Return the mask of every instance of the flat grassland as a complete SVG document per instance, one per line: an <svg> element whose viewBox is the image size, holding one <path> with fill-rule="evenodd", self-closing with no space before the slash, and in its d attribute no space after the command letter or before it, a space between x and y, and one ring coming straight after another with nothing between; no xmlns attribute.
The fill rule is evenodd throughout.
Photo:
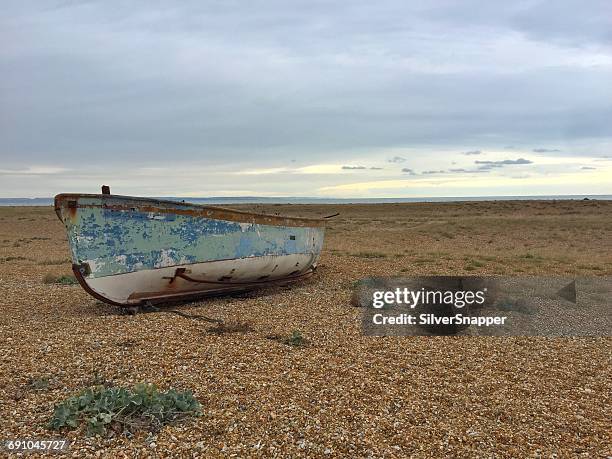
<svg viewBox="0 0 612 459"><path fill-rule="evenodd" d="M63 227L50 208L0 208L0 418L0 440L59 437L45 428L55 404L86 386L106 381L121 386L150 381L162 388L191 389L203 405L203 415L149 434L145 432L134 437L88 438L81 431L61 433L72 441L71 453L118 457L149 456L296 456L407 457L524 456L597 457L612 454L610 431L612 338L362 337L359 310L350 305L351 288L355 280L371 275L480 274L612 275L612 201L500 201L496 202L341 205L234 206L272 213L308 216L342 213L329 222L324 251L315 277L290 287L277 287L238 296L217 297L172 308L189 315L204 315L236 326L216 333L212 324L163 311L129 316L90 297L77 285L46 284L43 279L70 273L69 251ZM298 330L308 344L294 347L270 336L289 336Z"/></svg>

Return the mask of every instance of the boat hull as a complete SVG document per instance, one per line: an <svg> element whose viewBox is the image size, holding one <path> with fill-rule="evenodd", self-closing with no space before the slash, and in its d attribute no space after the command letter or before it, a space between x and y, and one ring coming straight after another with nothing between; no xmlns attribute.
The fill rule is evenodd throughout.
<svg viewBox="0 0 612 459"><path fill-rule="evenodd" d="M108 303L125 306L185 299L211 294L251 289L268 285L304 279L314 271L322 248L325 222L317 219L304 219L264 215L221 208L141 198L105 195L64 195L56 196L55 205L57 214L66 227L73 263L73 270L82 287L93 296Z"/></svg>

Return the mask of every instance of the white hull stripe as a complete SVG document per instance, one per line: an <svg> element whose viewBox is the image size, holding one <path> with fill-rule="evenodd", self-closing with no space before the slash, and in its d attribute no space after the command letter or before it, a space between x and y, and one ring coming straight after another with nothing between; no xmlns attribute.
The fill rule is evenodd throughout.
<svg viewBox="0 0 612 459"><path fill-rule="evenodd" d="M279 281L288 278L298 277L316 265L316 256L312 254L290 254L265 256L199 263L133 272L96 278L85 277L83 280L94 293L112 302L128 305L141 303L147 300L178 297L222 291L243 290L250 281L256 284ZM181 269L191 279L202 282L195 282L176 276L177 269Z"/></svg>

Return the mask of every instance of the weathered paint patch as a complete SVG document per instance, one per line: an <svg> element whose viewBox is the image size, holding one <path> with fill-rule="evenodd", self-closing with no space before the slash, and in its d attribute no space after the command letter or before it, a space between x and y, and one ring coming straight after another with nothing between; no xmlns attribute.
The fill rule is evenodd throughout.
<svg viewBox="0 0 612 459"><path fill-rule="evenodd" d="M323 227L288 227L228 221L197 216L139 211L136 207L131 210L117 210L93 207L79 207L76 216L65 220L74 263L88 262L91 270L90 277L99 277L156 268L212 261L274 255L303 254L312 254L318 257L323 244Z"/></svg>

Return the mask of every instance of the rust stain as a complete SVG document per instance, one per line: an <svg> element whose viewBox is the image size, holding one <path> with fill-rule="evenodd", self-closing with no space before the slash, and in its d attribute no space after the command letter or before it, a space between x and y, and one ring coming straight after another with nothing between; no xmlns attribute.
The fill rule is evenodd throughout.
<svg viewBox="0 0 612 459"><path fill-rule="evenodd" d="M315 219L299 217L285 217L241 211L214 206L201 206L196 204L182 203L167 201L146 199L145 202L154 202L159 205L143 204L136 207L129 205L107 205L77 204L75 208L101 208L118 211L131 211L148 212L164 214L173 214L200 217L208 217L222 220L245 223L252 223L278 226L301 227L325 227L325 219ZM86 198L103 198L108 195L66 194L56 195L55 202L56 209L60 207L67 207L71 209L69 203L73 200L77 200L81 197ZM139 198L124 197L138 202ZM189 208L179 208L175 206L187 207ZM112 197L122 197L116 195Z"/></svg>
<svg viewBox="0 0 612 459"><path fill-rule="evenodd" d="M193 289L176 292L167 290L147 292L136 292L129 295L128 299L132 303L119 306L132 306L144 303L152 300L178 299L183 300L189 298L203 298L209 296L214 296L229 291L233 292L238 291L237 287L241 287L246 290L250 290L254 288L288 284L306 279L312 276L315 271L307 271L301 275L266 281L255 281L242 283L220 282L205 282L219 285L219 288L204 291L199 290L198 286L194 285ZM189 276L179 276L185 279ZM194 282L199 282L195 279Z"/></svg>

